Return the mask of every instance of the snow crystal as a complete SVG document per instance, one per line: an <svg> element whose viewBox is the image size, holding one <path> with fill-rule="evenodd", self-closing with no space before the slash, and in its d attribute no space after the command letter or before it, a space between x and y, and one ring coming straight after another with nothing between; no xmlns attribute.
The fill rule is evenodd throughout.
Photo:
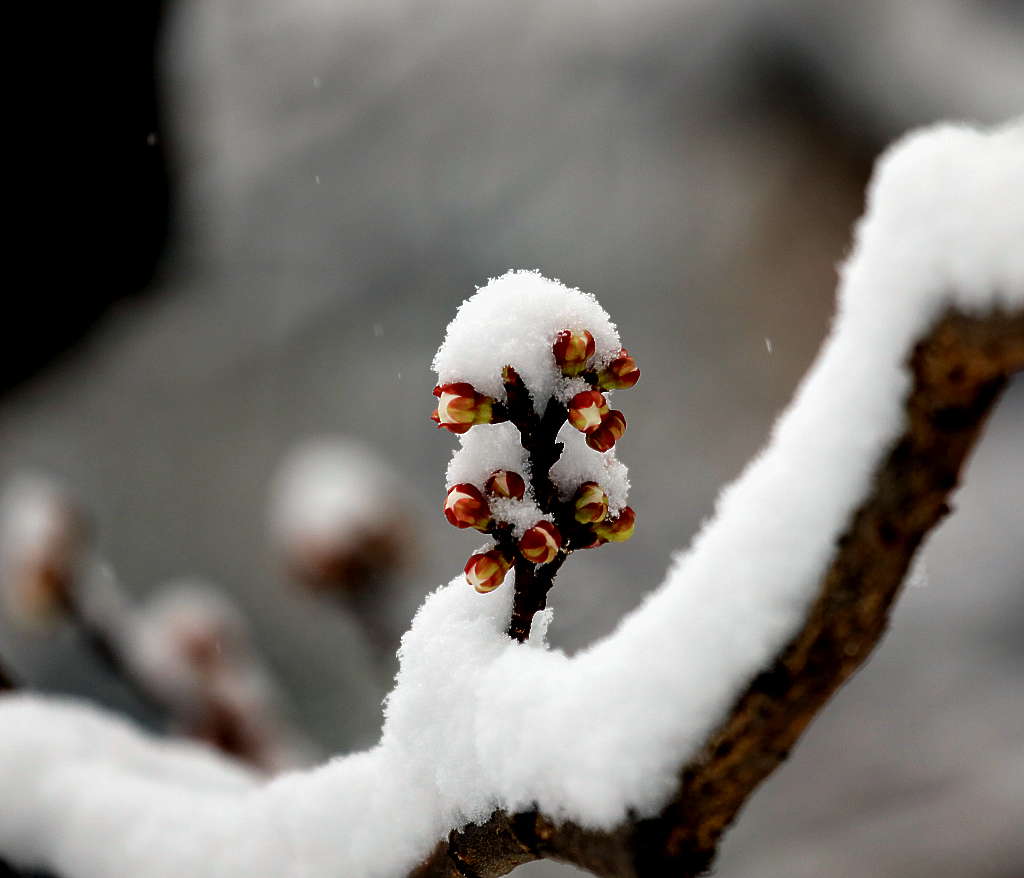
<svg viewBox="0 0 1024 878"><path fill-rule="evenodd" d="M594 336L596 347L593 364L598 367L606 365L622 347L617 331L607 314L592 295L544 277L535 271L515 270L491 280L460 306L433 361L439 384L468 381L478 392L503 400L505 396L501 372L506 365L513 366L531 392L536 410L541 411L563 377L553 361L552 345L559 332L588 330Z"/></svg>
<svg viewBox="0 0 1024 878"><path fill-rule="evenodd" d="M517 473L522 476L529 486L531 475L527 454L521 443L521 437L517 428L509 422L490 425L477 425L459 437L460 447L454 451L446 473L446 487L468 483L483 491L485 482L495 472L502 469Z"/></svg>
<svg viewBox="0 0 1024 878"><path fill-rule="evenodd" d="M566 405L570 403L574 396L582 392L595 389L583 378L578 376L573 378L561 378L555 382L553 396L560 402ZM610 392L606 391L605 396L610 399Z"/></svg>
<svg viewBox="0 0 1024 878"><path fill-rule="evenodd" d="M799 628L842 527L870 485L872 471L903 423L902 406L911 380L905 363L914 342L950 304L980 312L1000 305L1024 308L1024 123L987 134L949 125L913 135L891 150L880 163L842 280L838 320L818 360L774 430L770 445L720 497L714 518L672 566L663 584L610 635L571 659L533 639L521 645L506 637L512 588L480 596L459 577L427 598L402 642L399 671L378 747L260 787L233 786L222 778L176 770L182 759L114 720L34 697L0 697L0 852L21 862L55 869L65 878L127 875L148 878L188 875L242 878L251 874L377 876L401 876L453 827L487 818L494 808L534 808L593 827L610 827L630 813L654 814L676 787L677 773L749 682ZM587 327L609 352L615 330L594 320L596 304L577 292L580 306L552 317L546 280L520 272L491 283L461 310L437 359L442 380L466 380L495 393L501 364L530 369L557 329ZM529 318L542 325L520 345L518 321Z"/></svg>
<svg viewBox="0 0 1024 878"><path fill-rule="evenodd" d="M492 516L500 522L512 525L512 532L517 539L523 536L524 532L542 520L553 522L553 516L543 512L540 508L531 498L527 497L522 500L489 497L488 501Z"/></svg>
<svg viewBox="0 0 1024 878"><path fill-rule="evenodd" d="M560 499L567 500L583 482L590 481L598 483L609 496L609 512L615 516L627 502L629 489L628 468L615 457L615 449L602 453L590 448L586 443L584 435L567 423L560 431L556 440L564 445L560 459L550 469L550 476L559 492Z"/></svg>

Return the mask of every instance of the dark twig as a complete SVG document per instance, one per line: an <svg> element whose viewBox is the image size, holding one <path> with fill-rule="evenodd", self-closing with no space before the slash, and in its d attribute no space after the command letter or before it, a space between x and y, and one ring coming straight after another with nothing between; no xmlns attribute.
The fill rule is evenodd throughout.
<svg viewBox="0 0 1024 878"><path fill-rule="evenodd" d="M509 419L520 432L521 442L529 457L533 492L542 512L552 514L559 529L565 535L577 526L571 514L559 500L557 491L549 475L551 468L560 457L563 447L555 438L566 419L566 408L553 399L549 401L542 416L538 416L528 390L518 375L509 368L505 385L507 401L506 412ZM546 600L557 573L571 549L567 544L554 560L539 567L515 554L515 591L508 635L523 643L528 638L534 615L546 607Z"/></svg>
<svg viewBox="0 0 1024 878"><path fill-rule="evenodd" d="M515 563L515 589L512 614L508 634L519 642L524 642L529 636L534 615L546 607L546 599L558 571L567 556L566 552L560 552L558 556L548 564L537 566L523 559L517 559Z"/></svg>

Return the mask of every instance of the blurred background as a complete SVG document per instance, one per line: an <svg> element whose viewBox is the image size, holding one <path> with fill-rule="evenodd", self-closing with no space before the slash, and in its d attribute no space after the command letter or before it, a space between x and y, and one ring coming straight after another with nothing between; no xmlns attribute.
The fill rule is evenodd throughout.
<svg viewBox="0 0 1024 878"><path fill-rule="evenodd" d="M158 728L196 735L271 771L374 743L401 633L424 594L458 573L475 544L439 514L453 437L433 429L430 360L456 307L478 285L512 267L531 267L597 294L644 371L640 385L621 399L631 426L618 454L630 468L639 526L632 542L575 557L559 578L551 640L570 652L605 633L659 581L672 552L686 545L722 487L760 445L828 328L837 274L876 154L908 128L945 118L995 123L1024 110L1024 4L1018 0L818 0L423 2L416 0L139 0L116 23L88 20L72 37L56 115L39 128L49 164L35 196L24 206L16 260L34 280L14 298L0 379L0 475L4 486L5 611L0 615L0 658L28 687L86 697ZM813 726L791 759L751 801L723 846L716 873L734 878L878 876L1004 878L1024 874L1024 475L1024 385L1009 389L972 463L954 514L926 546L879 653ZM521 870L537 878L573 871L545 862Z"/></svg>

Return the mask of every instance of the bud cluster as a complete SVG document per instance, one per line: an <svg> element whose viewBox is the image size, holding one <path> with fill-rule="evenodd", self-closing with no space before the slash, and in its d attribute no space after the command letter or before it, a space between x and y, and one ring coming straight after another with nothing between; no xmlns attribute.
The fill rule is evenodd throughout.
<svg viewBox="0 0 1024 878"><path fill-rule="evenodd" d="M635 527L635 512L626 506L611 517L607 492L595 480L581 483L572 498L562 502L554 494L547 471L562 448L553 441L558 428L566 420L584 435L587 446L600 453L609 452L624 434L627 425L623 413L609 407L606 392L634 387L641 375L635 361L624 348L602 367L595 360L597 344L588 330L558 332L551 347L555 367L564 379L572 379L590 388L576 392L561 411L553 399L542 417L518 401L530 399L520 376L510 364L501 370L508 401L502 402L480 393L468 382L445 383L433 389L439 403L431 417L439 427L461 435L477 425L510 420L521 434L523 447L530 453L536 481L530 487L521 474L504 468L491 473L482 484L459 483L449 487L442 510L450 524L461 529L474 529L493 537L493 546L472 555L464 568L467 581L484 594L500 586L509 570L522 563L526 571L548 565L572 551L630 539ZM495 509L506 515L509 507L497 501L523 501L529 493L544 515L514 539L512 521L502 521ZM533 448L546 442L547 448Z"/></svg>
<svg viewBox="0 0 1024 878"><path fill-rule="evenodd" d="M565 330L558 334L552 347L555 362L565 377L582 377L591 385L591 389L582 391L573 396L567 407L567 416L570 424L585 435L588 446L602 453L610 450L626 431L626 420L622 412L610 408L602 390L629 389L637 383L641 373L635 361L624 347L602 370L587 367L595 352L593 336L586 329L579 333Z"/></svg>
<svg viewBox="0 0 1024 878"><path fill-rule="evenodd" d="M510 524L495 519L489 499L522 501L526 494L526 482L520 474L509 470L499 470L488 476L482 493L475 485L467 483L454 484L448 491L444 505L444 513L449 523L458 528L471 528L498 536L507 545L473 555L465 568L467 579L481 592L490 591L500 585L513 562L511 555L517 552L519 556L538 565L549 563L556 557L563 544L562 536L555 524L543 519L527 529L511 551L509 542Z"/></svg>

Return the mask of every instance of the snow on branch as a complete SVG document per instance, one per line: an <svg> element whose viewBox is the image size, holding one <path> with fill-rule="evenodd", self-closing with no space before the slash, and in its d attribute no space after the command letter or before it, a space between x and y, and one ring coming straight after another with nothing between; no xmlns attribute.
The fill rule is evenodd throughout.
<svg viewBox="0 0 1024 878"><path fill-rule="evenodd" d="M889 605L922 537L942 516L961 465L1007 376L1024 364L1024 123L987 133L947 125L908 137L881 160L840 286L838 317L830 338L764 451L720 497L714 518L673 564L663 584L609 636L572 658L546 648L539 629L522 643L507 637L514 588L479 594L460 577L429 595L402 642L400 669L376 748L259 785L227 776L92 710L21 694L0 697L0 856L65 876L295 876L497 875L538 856L556 856L605 875L694 874L707 867L721 833L754 787L780 761L829 694L862 662L882 633ZM503 403L503 388L483 363L478 376L452 367L441 351L436 362L442 381L471 381L475 392ZM551 339L511 344L492 326L481 349L502 345L508 356ZM529 377L535 407L560 391L539 371ZM593 323L596 352L611 351L619 342Z"/></svg>

